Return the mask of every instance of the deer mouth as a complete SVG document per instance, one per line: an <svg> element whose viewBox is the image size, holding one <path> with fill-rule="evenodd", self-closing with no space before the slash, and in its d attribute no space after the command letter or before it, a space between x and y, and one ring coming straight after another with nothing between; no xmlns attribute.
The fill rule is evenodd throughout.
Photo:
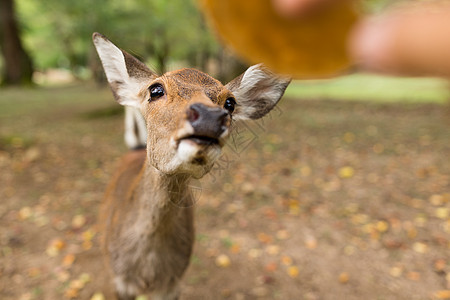
<svg viewBox="0 0 450 300"><path fill-rule="evenodd" d="M220 139L207 136L195 135L190 135L179 139L179 142L183 140L187 140L197 144L200 145L210 146L215 145L219 145L219 140Z"/></svg>

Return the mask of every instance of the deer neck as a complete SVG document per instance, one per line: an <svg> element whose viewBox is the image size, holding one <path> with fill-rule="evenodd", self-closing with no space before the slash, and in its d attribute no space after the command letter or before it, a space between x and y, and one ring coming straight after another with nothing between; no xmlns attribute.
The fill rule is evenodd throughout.
<svg viewBox="0 0 450 300"><path fill-rule="evenodd" d="M171 229L179 226L172 226L180 222L192 222L191 218L192 210L188 204L191 200L190 195L190 191L188 185L190 178L187 174L165 174L161 172L147 162L146 162L137 191L138 206L139 210L138 214L142 221L148 224L147 228L152 231L157 232L166 232Z"/></svg>

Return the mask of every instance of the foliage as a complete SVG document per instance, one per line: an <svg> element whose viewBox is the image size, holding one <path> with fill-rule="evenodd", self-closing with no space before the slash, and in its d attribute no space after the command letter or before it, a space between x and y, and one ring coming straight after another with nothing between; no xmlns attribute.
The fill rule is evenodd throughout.
<svg viewBox="0 0 450 300"><path fill-rule="evenodd" d="M435 78L402 78L360 73L326 80L312 80L294 81L288 88L285 95L303 99L332 99L364 101L372 101L389 103L394 102L418 102L447 103L450 97L447 80Z"/></svg>
<svg viewBox="0 0 450 300"><path fill-rule="evenodd" d="M216 40L206 25L201 14L196 6L197 0L99 0L95 1L87 0L72 1L66 0L48 0L44 1L26 0L15 0L19 19L22 29L22 38L26 49L31 54L36 69L44 71L50 68L64 68L70 70L76 77L85 77L87 68L95 72L99 72L98 60L92 45L91 36L94 31L104 34L121 47L145 60L159 72L164 71L168 63L176 62L206 70L208 60L213 57L218 63L219 72L226 72L223 68L232 68L230 62L225 66L222 60L226 59L232 61L229 57L225 57ZM378 12L388 4L397 2L397 0L362 0L362 12ZM2 58L0 58L0 70L2 67ZM227 70L232 73L237 70ZM216 74L220 77L225 74Z"/></svg>
<svg viewBox="0 0 450 300"><path fill-rule="evenodd" d="M19 17L24 28L23 37L27 46L35 60L37 68L42 70L58 67L71 69L76 74L80 74L83 67L89 66L93 59L97 59L92 47L91 36L94 30L104 34L124 48L135 54L139 54L157 65L157 69L164 69L169 57L174 60L186 60L194 64L198 64L197 57L199 52L212 52L217 51L216 43L206 28L193 0L173 0L169 1L159 0L100 0L96 1L84 0L75 1L61 0L36 1L30 0L17 0Z"/></svg>

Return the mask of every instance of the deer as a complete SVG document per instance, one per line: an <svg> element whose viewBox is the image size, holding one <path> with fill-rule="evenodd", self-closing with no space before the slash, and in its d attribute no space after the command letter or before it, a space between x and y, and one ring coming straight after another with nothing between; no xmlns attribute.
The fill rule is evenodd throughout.
<svg viewBox="0 0 450 300"><path fill-rule="evenodd" d="M262 64L249 67L245 72L225 85L200 70L187 68L168 72L159 76L139 60L116 46L103 35L94 32L93 40L115 100L125 107L125 142L130 150L121 158L118 168L107 187L99 215L99 222L102 238L102 246L111 275L116 295L119 300L130 300L142 294L150 294L153 299L179 299L181 279L189 264L194 242L194 225L193 196L189 189L190 179L199 179L209 172L220 155L235 121L257 119L267 114L281 99L291 79L273 73Z"/></svg>

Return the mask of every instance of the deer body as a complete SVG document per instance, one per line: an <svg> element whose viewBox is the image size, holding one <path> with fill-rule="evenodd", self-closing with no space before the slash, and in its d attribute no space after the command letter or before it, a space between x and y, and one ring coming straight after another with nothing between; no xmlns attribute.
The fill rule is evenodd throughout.
<svg viewBox="0 0 450 300"><path fill-rule="evenodd" d="M122 160L118 175L113 179L107 192L103 205L101 219L107 222L106 234L104 242L115 277L114 281L119 293L135 295L147 290L151 290L155 293L165 295L177 290L177 285L189 262L194 238L193 215L193 208L189 205L190 197L189 189L187 185L188 179L185 175L164 175L151 166L145 164L146 150L139 150L128 153ZM180 203L186 201L186 205Z"/></svg>
<svg viewBox="0 0 450 300"><path fill-rule="evenodd" d="M290 80L276 76L261 65L251 67L243 74L225 86L205 73L191 69L183 69L158 76L132 56L116 47L102 35L95 33L93 39L115 98L119 103L133 108L127 108L126 119L126 141L130 148L147 147L143 149L131 151L123 157L117 172L108 186L102 206L100 218L104 248L113 277L117 295L120 300L131 299L142 293L151 293L154 299L177 299L179 295L179 283L189 263L194 239L192 196L188 186L190 178L200 178L208 172L219 155L231 128L231 120L260 118L272 109L282 96ZM148 136L142 134L142 127Z"/></svg>

